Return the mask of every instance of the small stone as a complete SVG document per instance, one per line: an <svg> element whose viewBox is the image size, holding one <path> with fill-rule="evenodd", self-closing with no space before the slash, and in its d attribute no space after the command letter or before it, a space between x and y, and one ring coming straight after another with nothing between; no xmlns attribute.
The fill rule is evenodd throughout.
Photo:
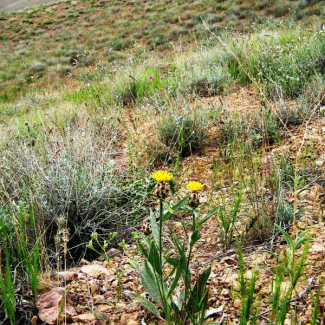
<svg viewBox="0 0 325 325"><path fill-rule="evenodd" d="M112 288L116 288L118 285L118 280L116 280L112 282L111 286Z"/></svg>
<svg viewBox="0 0 325 325"><path fill-rule="evenodd" d="M81 266L85 265L89 265L90 263L90 262L84 259L81 259L80 263L78 264Z"/></svg>
<svg viewBox="0 0 325 325"><path fill-rule="evenodd" d="M106 286L102 286L101 289L101 293L105 293L109 290L108 289Z"/></svg>
<svg viewBox="0 0 325 325"><path fill-rule="evenodd" d="M97 308L97 312L102 313L110 312L111 310L111 306L103 304L101 306L100 304Z"/></svg>
<svg viewBox="0 0 325 325"><path fill-rule="evenodd" d="M106 297L105 299L104 295L97 295L93 297L93 299L94 303L98 304L99 303L105 303L106 301Z"/></svg>
<svg viewBox="0 0 325 325"><path fill-rule="evenodd" d="M121 318L121 325L139 325L138 320L137 322L138 316L138 314L136 313L134 314L123 314Z"/></svg>
<svg viewBox="0 0 325 325"><path fill-rule="evenodd" d="M117 303L116 306L117 309L122 310L126 310L127 309L127 305L124 303Z"/></svg>
<svg viewBox="0 0 325 325"><path fill-rule="evenodd" d="M286 320L285 318L284 325L291 325L291 320L287 318Z"/></svg>
<svg viewBox="0 0 325 325"><path fill-rule="evenodd" d="M213 279L217 277L217 274L212 271L211 270L210 277L208 278Z"/></svg>
<svg viewBox="0 0 325 325"><path fill-rule="evenodd" d="M320 253L324 251L324 246L318 244L314 244L311 248L311 252L313 252Z"/></svg>
<svg viewBox="0 0 325 325"><path fill-rule="evenodd" d="M110 274L108 270L102 266L97 264L91 264L93 265L88 265L84 266L81 268L81 272L88 275L89 276L96 278L103 274L105 275L109 275Z"/></svg>
<svg viewBox="0 0 325 325"><path fill-rule="evenodd" d="M87 278L85 274L81 273L79 273L78 276L78 280L86 280Z"/></svg>
<svg viewBox="0 0 325 325"><path fill-rule="evenodd" d="M65 290L62 288L53 288L52 290L46 293L41 295L37 300L37 307L39 311L39 318L44 322L52 325L57 324L59 311L60 310L63 297ZM76 311L72 305L71 301L67 298L67 303L61 314L64 315L68 315L68 317L76 315Z"/></svg>
<svg viewBox="0 0 325 325"><path fill-rule="evenodd" d="M242 301L238 298L236 298L233 304L233 305L236 309L240 309L242 305L241 302Z"/></svg>
<svg viewBox="0 0 325 325"><path fill-rule="evenodd" d="M90 289L91 294L94 296L98 295L99 291L99 285L92 280L93 281L89 281Z"/></svg>
<svg viewBox="0 0 325 325"><path fill-rule="evenodd" d="M221 292L221 295L225 297L230 297L230 291L228 289L224 288L223 288Z"/></svg>
<svg viewBox="0 0 325 325"><path fill-rule="evenodd" d="M252 279L253 275L253 274L252 270L247 270L244 275L245 279L250 280Z"/></svg>
<svg viewBox="0 0 325 325"><path fill-rule="evenodd" d="M59 282L60 284L64 282L68 282L74 280L75 280L78 278L78 274L75 272L65 271L67 272L59 272L51 274L50 278L51 280Z"/></svg>
<svg viewBox="0 0 325 325"><path fill-rule="evenodd" d="M94 315L90 313L87 313L83 314L72 317L72 320L75 322L88 323L94 321L96 321L96 319L95 315Z"/></svg>
<svg viewBox="0 0 325 325"><path fill-rule="evenodd" d="M237 263L236 260L230 257L223 257L225 258L221 259L220 264L224 264L233 265Z"/></svg>

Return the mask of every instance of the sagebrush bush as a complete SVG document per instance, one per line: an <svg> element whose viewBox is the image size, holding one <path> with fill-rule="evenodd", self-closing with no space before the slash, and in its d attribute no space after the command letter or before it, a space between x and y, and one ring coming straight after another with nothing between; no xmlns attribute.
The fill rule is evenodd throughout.
<svg viewBox="0 0 325 325"><path fill-rule="evenodd" d="M187 71L188 73L185 77L183 83L184 83L182 92L192 92L202 97L215 95L221 92L229 78L225 70L218 66L214 66L207 68L200 67L195 65L192 69Z"/></svg>
<svg viewBox="0 0 325 325"><path fill-rule="evenodd" d="M178 79L173 70L169 67L164 67L165 75L158 67L149 69L147 68L139 71L135 71L135 76L131 75L126 79L125 76L121 78L115 89L113 96L117 101L121 101L124 106L127 106L133 103L140 103L141 101L150 97L155 97L160 96L161 93L167 93L171 95L175 94L178 86L177 83Z"/></svg>
<svg viewBox="0 0 325 325"><path fill-rule="evenodd" d="M160 135L161 142L172 151L177 152L180 156L185 157L197 152L201 152L207 143L209 134L207 128L208 120L206 114L198 109L197 109L193 111L188 110L184 113L176 113L172 112L165 117L162 117L160 123L158 130Z"/></svg>
<svg viewBox="0 0 325 325"><path fill-rule="evenodd" d="M226 85L231 82L231 77L229 71L223 64L225 53L218 48L214 48L214 49L198 51L195 56L191 57L181 68L179 75L179 92L184 93L193 93L202 97L215 95L222 92Z"/></svg>
<svg viewBox="0 0 325 325"><path fill-rule="evenodd" d="M57 64L51 68L50 72L54 71L53 72L54 75L57 75L61 77L65 77L71 73L72 67L70 65L62 64Z"/></svg>
<svg viewBox="0 0 325 325"><path fill-rule="evenodd" d="M15 151L10 150L4 153L1 163L4 167L0 172L5 192L2 192L0 199L2 213L11 201L24 199L27 203L34 205L35 221L46 234L46 243L49 247L53 247L54 240L62 222L69 230L70 235L69 248L75 247L71 252L70 259L76 262L83 257L85 247L79 245L88 239L92 232L105 233L112 231L119 231L122 236L126 228L142 217L146 210L144 204L150 184L141 178L136 181L129 179L128 171L119 167L118 152L118 134L115 127L107 125L106 131L99 137L96 129L89 129L90 125L79 128L77 124L64 127L63 133L46 134L42 144L38 144L39 138L24 145L15 144ZM29 132L33 132L31 126Z"/></svg>
<svg viewBox="0 0 325 325"><path fill-rule="evenodd" d="M268 143L272 143L280 137L280 123L276 115L272 113L270 109L264 109L263 118L261 116L254 114L238 114L226 117L222 120L221 131L217 140L220 146L224 146L243 143L246 149L257 149L262 145Z"/></svg>
<svg viewBox="0 0 325 325"><path fill-rule="evenodd" d="M311 118L315 118L319 115L320 109L325 102L325 83L324 78L320 75L316 75L305 87L302 91L301 95L297 98L293 104L288 104L282 96L282 94L280 93L273 97L274 103L275 101L276 118L279 122L279 126L281 127L293 125L299 125Z"/></svg>
<svg viewBox="0 0 325 325"><path fill-rule="evenodd" d="M277 39L278 44L271 46L267 44L263 47L263 51L259 54L255 62L256 68L252 72L254 76L262 82L266 84L267 92L272 95L281 90L288 98L296 98L311 80L316 73L324 73L321 63L325 55L325 42L324 33L320 32L315 34L310 37L296 36L288 37L284 36Z"/></svg>
<svg viewBox="0 0 325 325"><path fill-rule="evenodd" d="M34 62L32 63L31 63L29 67L30 71L31 74L35 73L39 73L45 71L46 67L46 63L42 62Z"/></svg>
<svg viewBox="0 0 325 325"><path fill-rule="evenodd" d="M281 33L275 33L269 37L265 37L261 36L256 38L236 40L228 45L228 53L224 58L224 64L233 78L243 84L253 81L258 82L265 91L267 95L271 97L281 93L287 98L297 98L312 79L318 74L324 75L325 40L323 31L309 35L302 33L293 34Z"/></svg>

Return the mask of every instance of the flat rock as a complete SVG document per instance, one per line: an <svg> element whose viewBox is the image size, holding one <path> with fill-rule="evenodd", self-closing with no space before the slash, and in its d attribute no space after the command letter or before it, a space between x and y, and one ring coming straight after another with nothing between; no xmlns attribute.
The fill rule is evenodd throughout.
<svg viewBox="0 0 325 325"><path fill-rule="evenodd" d="M65 291L64 288L54 288L48 292L43 294L38 298L37 303L37 307L39 311L39 318L44 322L51 325L57 324L59 312L60 308L61 308L63 296ZM72 305L71 301L67 298L66 307L62 311L61 316L67 315L68 317L77 315L76 311Z"/></svg>
<svg viewBox="0 0 325 325"><path fill-rule="evenodd" d="M115 256L122 256L122 252L120 250L113 248L111 248L107 253L110 258L111 256L111 258Z"/></svg>
<svg viewBox="0 0 325 325"><path fill-rule="evenodd" d="M52 274L51 275L50 277L52 281L56 281L60 283L67 282L74 280L75 280L78 278L78 274L75 272L68 271L64 272L56 272Z"/></svg>
<svg viewBox="0 0 325 325"><path fill-rule="evenodd" d="M81 272L88 275L89 276L96 278L103 274L105 275L109 275L110 274L108 270L104 267L100 265L96 264L90 264L92 265L87 265L83 266L80 270Z"/></svg>
<svg viewBox="0 0 325 325"><path fill-rule="evenodd" d="M107 260L107 257L112 258L118 256L122 256L122 252L120 250L113 248L110 249L105 253L100 256L98 256L100 257L96 260L103 261Z"/></svg>
<svg viewBox="0 0 325 325"><path fill-rule="evenodd" d="M134 314L123 314L121 318L121 324L124 325L139 325L139 322L137 321L138 317L138 314L136 313Z"/></svg>
<svg viewBox="0 0 325 325"><path fill-rule="evenodd" d="M323 246L318 244L314 244L311 248L311 252L316 253L320 253L324 251L324 247Z"/></svg>
<svg viewBox="0 0 325 325"><path fill-rule="evenodd" d="M109 312L113 309L112 308L110 305L102 304L97 307L97 312L104 313Z"/></svg>
<svg viewBox="0 0 325 325"><path fill-rule="evenodd" d="M88 323L96 321L96 318L94 314L88 313L84 313L86 314L82 314L72 317L72 320L75 322Z"/></svg>
<svg viewBox="0 0 325 325"><path fill-rule="evenodd" d="M223 257L225 258L221 259L220 264L224 264L233 265L237 263L238 262L234 259L230 257Z"/></svg>

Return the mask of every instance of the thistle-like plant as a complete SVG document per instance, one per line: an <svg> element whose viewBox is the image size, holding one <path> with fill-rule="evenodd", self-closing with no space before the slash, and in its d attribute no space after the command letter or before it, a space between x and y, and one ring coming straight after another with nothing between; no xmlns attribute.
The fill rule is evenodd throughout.
<svg viewBox="0 0 325 325"><path fill-rule="evenodd" d="M201 183L195 180L189 183L187 187L192 193L182 199L175 205L170 207L165 200L168 196L169 191L168 187L168 183L173 179L172 175L165 170L159 170L153 174L153 178L157 181L156 195L159 199L159 207L157 212L150 211L150 219L152 230L152 238L142 237L142 241L139 242L139 248L144 257L143 268L133 260L130 261L131 265L136 269L140 276L142 285L156 305L141 295L131 292L125 292L135 301L137 301L159 318L164 320L169 324L185 324L189 321L193 324L203 324L208 298L209 289L207 283L211 271L210 267L197 276L195 282L190 271L190 264L194 245L198 242L201 237L201 228L204 223L217 212L217 208L214 209L204 217L200 218L197 210L199 203L199 192L203 187ZM192 213L191 233L187 235L185 240L179 239L176 234L170 230L167 236L176 253L172 256L169 250L164 247L163 236L163 223L167 221L174 213L181 209L185 209L187 207ZM182 290L179 289L182 282Z"/></svg>

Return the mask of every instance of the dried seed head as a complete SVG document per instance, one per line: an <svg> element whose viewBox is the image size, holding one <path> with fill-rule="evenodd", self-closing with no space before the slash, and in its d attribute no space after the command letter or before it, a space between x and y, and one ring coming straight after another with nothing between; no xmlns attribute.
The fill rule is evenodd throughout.
<svg viewBox="0 0 325 325"><path fill-rule="evenodd" d="M199 198L199 194L198 194L194 192L194 194L193 192L189 200L189 203L188 203L191 208L197 208L199 206L200 202Z"/></svg>

